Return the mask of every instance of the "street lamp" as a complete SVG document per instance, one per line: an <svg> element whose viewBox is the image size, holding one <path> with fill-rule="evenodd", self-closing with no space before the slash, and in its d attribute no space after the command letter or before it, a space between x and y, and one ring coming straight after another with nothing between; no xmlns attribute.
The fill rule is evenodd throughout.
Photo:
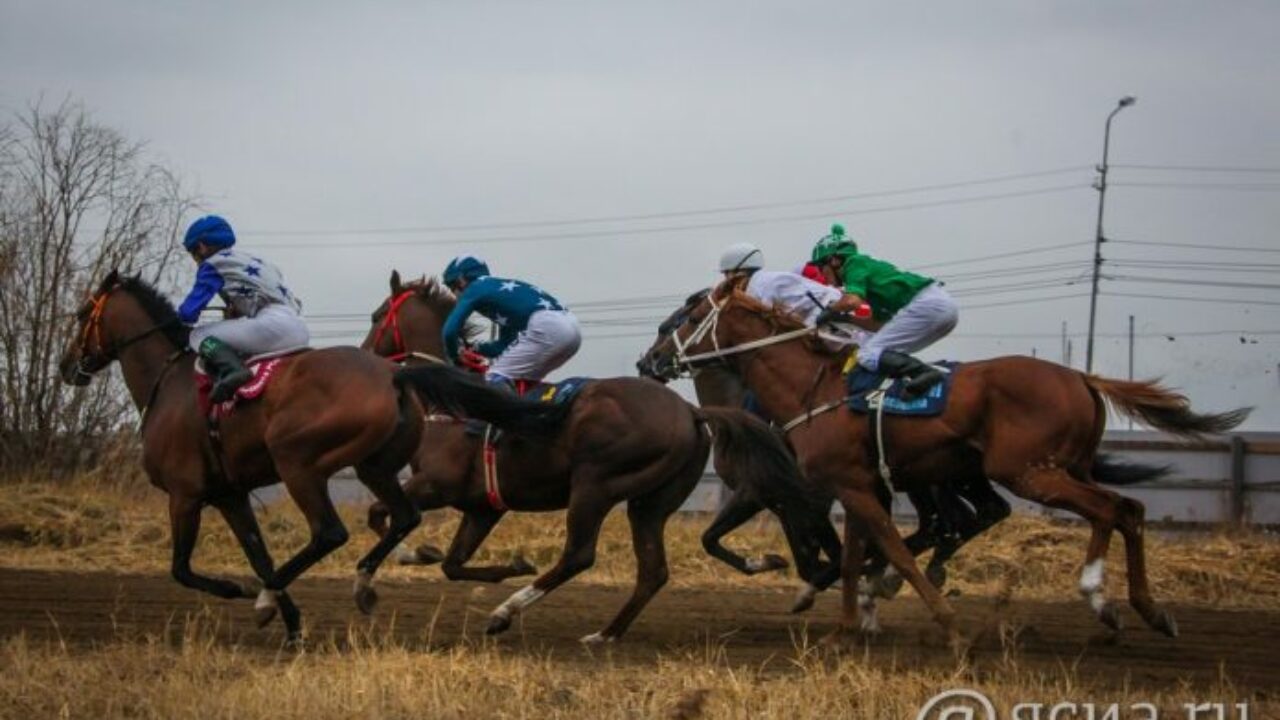
<svg viewBox="0 0 1280 720"><path fill-rule="evenodd" d="M1123 96L1107 117L1105 126L1102 162L1097 168L1100 176L1094 186L1099 192L1099 200L1095 240L1095 253L1093 265L1091 298L1086 355L1086 372L1092 372L1098 290L1102 263L1101 245L1104 241L1103 228L1103 216L1107 183L1109 140L1112 118L1123 109L1135 103L1137 98L1131 96Z"/></svg>

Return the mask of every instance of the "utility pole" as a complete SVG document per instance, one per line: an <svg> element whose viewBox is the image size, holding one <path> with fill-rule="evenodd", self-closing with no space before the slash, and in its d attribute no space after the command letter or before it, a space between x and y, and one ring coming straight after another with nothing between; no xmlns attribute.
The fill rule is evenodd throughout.
<svg viewBox="0 0 1280 720"><path fill-rule="evenodd" d="M1128 378L1131 382L1134 378L1134 322L1135 316L1131 314L1128 317L1128 340L1129 344L1128 363ZM1133 420L1131 416L1128 420L1128 429L1133 430Z"/></svg>
<svg viewBox="0 0 1280 720"><path fill-rule="evenodd" d="M1105 126L1102 162L1097 168L1099 175L1094 187L1099 191L1099 200L1095 240L1095 254L1093 263L1090 311L1086 355L1086 372L1092 372L1097 303L1101 267L1103 262L1101 246L1104 241L1103 228L1103 216L1107 184L1109 137L1112 120L1116 114L1136 101L1133 96L1125 96L1119 100L1115 109L1108 115Z"/></svg>

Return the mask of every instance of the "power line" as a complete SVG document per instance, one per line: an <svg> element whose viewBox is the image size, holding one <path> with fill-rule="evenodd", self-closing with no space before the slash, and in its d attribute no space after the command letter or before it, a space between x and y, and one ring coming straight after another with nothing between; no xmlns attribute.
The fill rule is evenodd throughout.
<svg viewBox="0 0 1280 720"><path fill-rule="evenodd" d="M950 292L956 298L1005 293L1054 287L1070 286L1086 281L1078 276L1064 276L1056 278L1033 281L982 286L974 288L961 288Z"/></svg>
<svg viewBox="0 0 1280 720"><path fill-rule="evenodd" d="M1109 292L1102 293L1107 296L1146 299L1151 299L1194 302L1202 303L1246 305L1280 306L1280 302L1244 299L1212 298L1133 293Z"/></svg>
<svg viewBox="0 0 1280 720"><path fill-rule="evenodd" d="M1280 167L1203 166L1189 165L1163 165L1141 164L1112 164L1111 167L1116 168L1150 171L1214 172L1233 173L1280 173Z"/></svg>
<svg viewBox="0 0 1280 720"><path fill-rule="evenodd" d="M1075 242L1065 243L1037 248L993 254L965 259L946 261L914 266L918 270L923 270L941 267L981 262L991 260L1008 258L1048 252L1087 245L1092 245L1093 241L1077 241Z"/></svg>
<svg viewBox="0 0 1280 720"><path fill-rule="evenodd" d="M1107 279L1111 280L1135 282L1186 285L1194 286L1223 287L1247 289L1280 290L1280 284L1234 282L1171 278L1164 278L1148 276L1120 275L1110 275Z"/></svg>
<svg viewBox="0 0 1280 720"><path fill-rule="evenodd" d="M358 243L344 242L313 242L305 244L260 243L257 247L279 249L313 250L317 248L343 248L358 249L381 246L436 246L531 242L549 240L592 239L615 239L626 236L756 225L779 224L844 216L854 216L978 203L1056 193L1087 188L1087 185L1071 184L1028 190L886 206L873 208L834 210L821 213L738 220L730 220L682 225L673 225L645 228L596 230L564 233L495 236L471 238L396 240L378 240Z"/></svg>
<svg viewBox="0 0 1280 720"><path fill-rule="evenodd" d="M949 283L967 282L973 280L994 278L1012 275L1031 275L1054 271L1087 266L1089 262L1082 260L1012 267L953 274L941 274L939 277Z"/></svg>
<svg viewBox="0 0 1280 720"><path fill-rule="evenodd" d="M1069 299L1075 299L1088 297L1089 293L1078 293L1073 293L1027 298L1020 298L1022 299L988 303L974 304L960 303L960 308L965 311L980 309L993 308L1042 302L1046 302Z"/></svg>
<svg viewBox="0 0 1280 720"><path fill-rule="evenodd" d="M1110 267L1126 267L1172 271L1193 271L1259 273L1274 273L1280 270L1280 264L1270 263L1226 263L1203 261L1152 261L1123 258L1105 260Z"/></svg>
<svg viewBox="0 0 1280 720"><path fill-rule="evenodd" d="M626 222L698 216L815 205L938 191L1058 175L1090 169L1087 164L1046 170L887 190L866 192L802 200L756 203L698 209L552 220L517 221L504 223L466 224L335 230L331 229L246 231L245 235L285 237L290 236L305 236L413 234L530 228L583 225L610 222Z"/></svg>
<svg viewBox="0 0 1280 720"><path fill-rule="evenodd" d="M1213 250L1218 251L1275 253L1280 253L1280 247L1234 246L1225 246L1201 244L1172 242L1106 239L1106 242L1119 244L1166 247Z"/></svg>
<svg viewBox="0 0 1280 720"><path fill-rule="evenodd" d="M1208 189L1230 191L1273 191L1280 190L1280 183L1213 183L1191 182L1130 182L1116 181L1108 184L1115 186L1142 188L1202 189Z"/></svg>

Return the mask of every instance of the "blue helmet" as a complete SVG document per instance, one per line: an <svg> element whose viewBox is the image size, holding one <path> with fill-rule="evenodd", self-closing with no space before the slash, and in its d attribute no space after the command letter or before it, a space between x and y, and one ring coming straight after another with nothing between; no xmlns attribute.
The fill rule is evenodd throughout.
<svg viewBox="0 0 1280 720"><path fill-rule="evenodd" d="M467 255L456 257L450 261L443 274L442 279L446 286L450 286L460 279L471 280L491 274L485 262L473 256Z"/></svg>
<svg viewBox="0 0 1280 720"><path fill-rule="evenodd" d="M213 247L228 248L235 244L235 235L229 223L221 217L214 215L210 215L198 219L189 226L184 238L183 245L189 251L194 250L197 243L202 242Z"/></svg>

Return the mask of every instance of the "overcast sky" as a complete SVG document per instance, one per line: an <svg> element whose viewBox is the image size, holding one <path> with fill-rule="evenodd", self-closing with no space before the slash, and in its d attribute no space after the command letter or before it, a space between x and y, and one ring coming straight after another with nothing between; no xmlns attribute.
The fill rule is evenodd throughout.
<svg viewBox="0 0 1280 720"><path fill-rule="evenodd" d="M1096 370L1123 378L1128 369L1127 316L1136 315L1136 375L1165 377L1205 409L1257 405L1251 428L1280 429L1280 239L1280 82L1280 2L695 2L111 3L3 0L0 4L0 107L19 111L34 101L82 100L98 119L139 140L236 227L243 245L275 260L303 298L320 344L363 336L366 315L386 296L388 271L438 274L451 256L467 251L488 259L495 274L529 279L580 310L588 339L567 373L627 375L666 306L599 308L593 301L680 295L711 283L720 249L737 240L756 242L777 270L795 266L832 221L843 221L868 253L942 277L961 299L961 322L953 337L923 355L966 359L1030 352L1061 361L1061 326L1068 321L1076 367L1082 366L1088 313L1087 279L1098 197L1089 186L1101 155L1104 120L1122 95L1139 97L1113 123L1106 231L1113 240L1272 249L1263 253L1115 243L1105 257L1145 263L1109 272L1175 282L1107 281L1103 292L1198 298L1202 301L1102 296ZM663 214L655 219L535 226L532 222ZM1061 245L1057 250L968 263L957 261ZM1274 172L1189 171L1170 167L1263 168ZM706 214L676 213L760 204L774 207ZM955 187L869 197L849 197L954 183ZM509 228L439 231L440 226L512 224ZM1185 281L1269 285L1261 288L1190 284ZM1018 274L973 274L1020 267Z"/></svg>

